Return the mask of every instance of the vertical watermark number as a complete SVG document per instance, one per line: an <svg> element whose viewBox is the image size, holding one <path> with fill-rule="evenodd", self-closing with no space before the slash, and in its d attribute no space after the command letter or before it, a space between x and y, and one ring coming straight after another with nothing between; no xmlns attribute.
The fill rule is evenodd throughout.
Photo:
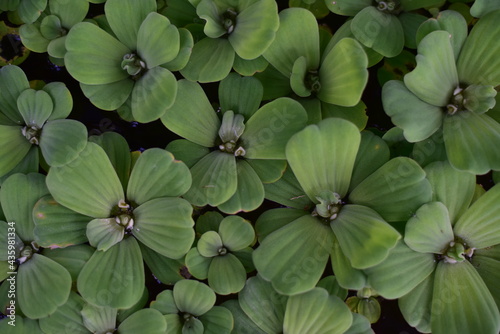
<svg viewBox="0 0 500 334"><path fill-rule="evenodd" d="M17 273L16 244L16 233L15 222L8 222L7 245L7 254L8 270L7 275L9 275L6 280L9 284L8 295L9 303L6 309L7 310L6 315L9 319L8 324L15 327L16 317L16 277Z"/></svg>

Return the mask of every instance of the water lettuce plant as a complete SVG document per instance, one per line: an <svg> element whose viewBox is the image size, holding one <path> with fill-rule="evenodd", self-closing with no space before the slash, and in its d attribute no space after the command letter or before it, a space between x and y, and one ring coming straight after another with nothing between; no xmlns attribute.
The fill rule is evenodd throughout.
<svg viewBox="0 0 500 334"><path fill-rule="evenodd" d="M71 112L73 105L72 97L67 87L62 82L54 82L46 84L39 90L32 89L23 70L11 64L0 69L0 160L0 176L4 176L14 169L19 172L38 172L40 150L46 163L51 166L62 166L73 160L85 147L87 140L87 130L83 124L75 120L65 119Z"/></svg>
<svg viewBox="0 0 500 334"><path fill-rule="evenodd" d="M328 118L315 125L310 125L293 136L287 144L286 153L287 159L298 183L289 193L284 191L273 199L297 209L275 209L267 212L257 223L257 232L262 231L260 243L253 255L255 266L260 275L273 283L273 287L280 293L291 295L307 291L318 283L331 254L333 269L342 287L356 289L364 287L365 282L352 273L354 269L365 269L381 263L402 236L386 221L401 221L410 216L419 206L431 199L431 189L423 171L413 160L401 157L389 160L388 151L382 149L382 141L367 135L362 143L360 132L354 124L342 119ZM297 205L288 199L306 196L312 203L307 212L300 201ZM366 164L362 160L370 156L372 164ZM406 191L412 188L411 197Z"/></svg>
<svg viewBox="0 0 500 334"><path fill-rule="evenodd" d="M186 139L172 142L166 147L189 166L193 179L191 187L184 197L197 206L214 206L227 213L236 213L240 211L251 211L261 205L264 199L264 190L263 183L273 182L280 178L285 166L285 146L289 138L298 130L306 125L307 115L303 107L297 102L289 98L280 98L259 107L262 96L262 87L257 79L232 74L222 81L219 88L220 114L215 111L199 84L185 80L179 80L178 97L173 105L161 119L164 125L170 130ZM192 124L191 119L197 119L197 123Z"/></svg>
<svg viewBox="0 0 500 334"><path fill-rule="evenodd" d="M500 85L500 74L497 54L498 46L487 47L498 33L499 28L497 24L500 14L498 10L487 14L476 24L468 36L466 22L456 11L442 20L446 23L440 24L439 17L436 21L439 31L434 26L425 30L429 33L419 42L416 68L404 77L404 81L389 81L384 85L382 94L384 109L391 118L395 125L403 129L405 138L411 142L418 142L426 139L438 130L442 129L447 158L455 168L477 174L483 174L492 169L500 169L500 160L496 149L500 143L500 124L486 113L495 106L496 86Z"/></svg>
<svg viewBox="0 0 500 334"><path fill-rule="evenodd" d="M246 257L251 256L253 249L249 247L254 241L255 235L253 227L249 221L237 216L228 216L220 221L217 231L210 230L202 234L198 242L196 247L192 248L186 256L186 265L190 273L198 279L208 279L208 285L217 293L221 295L225 295L239 292L245 285L247 271L238 256L240 254Z"/></svg>
<svg viewBox="0 0 500 334"><path fill-rule="evenodd" d="M403 314L408 322L422 332L443 333L455 332L468 333L497 333L500 329L500 316L498 312L498 305L500 298L497 287L493 282L497 279L498 249L499 238L498 229L498 206L493 204L499 201L500 187L496 185L473 202L475 190L475 178L471 174L455 170L448 162L435 162L425 168L433 189L433 201L423 205L406 224L404 242L399 243L384 263L366 270L369 284L381 295L387 298L399 298L399 305ZM407 269L393 270L404 262Z"/></svg>
<svg viewBox="0 0 500 334"><path fill-rule="evenodd" d="M107 0L105 6L106 18L111 31L106 31L92 23L86 22L79 23L72 28L67 36L65 45L67 52L64 58L69 73L81 83L81 88L94 105L105 110L120 109L122 117L141 122L150 122L159 118L174 101L177 89L177 80L169 69L169 63L173 61L174 69L177 64L175 60L181 47L179 30L165 17L156 12L156 1L152 0L141 1L131 0Z"/></svg>
<svg viewBox="0 0 500 334"><path fill-rule="evenodd" d="M0 200L6 221L0 221L1 251L2 270L0 278L3 282L0 288L1 293L0 298L2 306L2 314L12 314L9 309L14 307L13 314L17 313L16 306L26 316L32 319L37 319L45 317L56 311L58 307L64 304L69 297L72 281L70 274L65 267L41 253L43 248L36 244L33 232L34 224L31 212L37 200L49 192L45 184L45 176L37 173L31 173L26 175L18 173L11 176L3 183L0 192ZM11 294L12 289L18 292L14 295Z"/></svg>
<svg viewBox="0 0 500 334"><path fill-rule="evenodd" d="M415 35L416 31L422 22L426 20L425 16L411 12L422 8L435 6L443 3L443 0L423 0L419 1L407 0L353 0L336 0L334 1L326 1L328 7L332 12L342 15L353 16L351 28L353 34L359 42L381 54L386 57L393 57L398 55L402 51L404 46L415 48Z"/></svg>
<svg viewBox="0 0 500 334"><path fill-rule="evenodd" d="M165 290L156 296L155 300L151 302L151 308L159 311L163 314L167 324L167 333L172 334L190 333L199 334L228 334L232 332L233 324L233 318L231 312L224 307L220 306L214 306L216 301L216 295L213 290L203 283L195 280L180 280L174 285L172 290Z"/></svg>
<svg viewBox="0 0 500 334"><path fill-rule="evenodd" d="M261 66L262 61L260 57L273 41L279 25L277 7L277 3L272 0L253 0L249 1L237 0L230 1L220 0L195 0L190 2L196 7L196 14L205 21L203 32L206 36L195 43L189 61L181 71L182 75L187 79L192 81L207 82L219 81L225 78L233 67L240 70L248 67Z"/></svg>
<svg viewBox="0 0 500 334"><path fill-rule="evenodd" d="M85 299L96 305L117 308L129 308L140 298L144 283L144 271L139 243L164 256L176 259L183 257L189 250L194 239L193 221L191 217L192 207L186 200L177 197L187 192L192 181L188 168L181 162L174 159L171 153L161 149L150 149L141 154L127 178L126 191L106 153L98 144L90 142L74 162L65 166L51 168L47 177L47 185L52 195L57 202L76 212L94 218L87 223L86 234L90 244L98 249L85 265L78 278L78 290ZM96 279L95 273L99 273L99 279Z"/></svg>
<svg viewBox="0 0 500 334"><path fill-rule="evenodd" d="M23 44L33 51L42 53L47 51L53 62L64 65L64 56L66 52L65 41L69 30L75 25L85 19L89 9L89 2L86 0L79 0L73 1L71 6L67 6L67 0L50 0L48 4L49 10L45 12L36 22L23 24L19 29L20 36Z"/></svg>
<svg viewBox="0 0 500 334"><path fill-rule="evenodd" d="M175 334L314 334L433 333L496 334L500 332L500 238L499 234L500 126L499 0L0 0L0 310L0 332L8 334L116 333Z"/></svg>

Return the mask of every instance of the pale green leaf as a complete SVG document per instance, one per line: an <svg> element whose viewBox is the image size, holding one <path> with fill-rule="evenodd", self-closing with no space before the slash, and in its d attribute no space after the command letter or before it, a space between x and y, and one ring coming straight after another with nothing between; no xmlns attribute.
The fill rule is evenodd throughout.
<svg viewBox="0 0 500 334"><path fill-rule="evenodd" d="M143 264L140 249L135 238L129 237L118 243L106 251L96 251L81 271L77 281L78 290L85 299L95 305L102 306L109 306L115 308L128 308L133 306L141 297L145 280Z"/></svg>
<svg viewBox="0 0 500 334"><path fill-rule="evenodd" d="M69 164L59 167L52 167L47 176L47 186L57 202L81 214L96 218L108 218L112 210L124 197L123 190L119 180L104 150L96 144L92 143L88 143L85 149L80 153L79 157Z"/></svg>
<svg viewBox="0 0 500 334"><path fill-rule="evenodd" d="M434 31L421 40L418 46L418 54L416 58L417 65L415 69L404 77L405 86L420 99L434 106L442 107L448 104L454 90L458 87L459 79L455 63L454 53L450 38L450 34L445 31Z"/></svg>

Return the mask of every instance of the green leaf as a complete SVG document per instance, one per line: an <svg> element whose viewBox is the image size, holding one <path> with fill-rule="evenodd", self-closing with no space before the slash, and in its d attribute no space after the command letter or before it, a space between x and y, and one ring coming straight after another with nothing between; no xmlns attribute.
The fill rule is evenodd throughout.
<svg viewBox="0 0 500 334"><path fill-rule="evenodd" d="M128 308L133 306L141 297L145 280L144 275L144 271L140 248L135 238L130 237L124 239L106 251L96 251L85 265L79 275L77 282L78 290L82 296L89 302L95 305L102 306L107 306L115 308Z"/></svg>
<svg viewBox="0 0 500 334"><path fill-rule="evenodd" d="M62 328L66 329L66 330L76 334L88 334L88 329L83 325L82 317L80 313L85 303L85 302L76 292L71 292L66 303L60 307L49 317L43 318L39 320L40 327L44 333L57 333Z"/></svg>
<svg viewBox="0 0 500 334"><path fill-rule="evenodd" d="M218 209L225 213L234 214L242 211L247 212L255 210L263 203L265 195L264 188L260 179L256 172L253 169L245 160L236 160L237 176L237 187L236 191L229 200L219 205Z"/></svg>
<svg viewBox="0 0 500 334"><path fill-rule="evenodd" d="M199 319L195 318L192 318L187 321L186 321L182 327L182 333L185 334L200 334L204 333L204 327L202 323Z"/></svg>
<svg viewBox="0 0 500 334"><path fill-rule="evenodd" d="M8 173L19 164L28 153L32 145L29 142L21 133L21 127L17 126L0 125L0 175L2 176ZM11 148L17 148L14 150Z"/></svg>
<svg viewBox="0 0 500 334"><path fill-rule="evenodd" d="M88 143L86 147L72 163L59 167L52 167L47 176L47 186L56 201L72 210L85 215L96 218L106 218L110 216L111 211L124 197L123 190L119 180L104 150L96 144L92 143Z"/></svg>
<svg viewBox="0 0 500 334"><path fill-rule="evenodd" d="M348 294L348 291L340 286L335 276L331 275L325 277L318 282L317 287L319 287L323 288L328 291L329 295L334 295L338 297L342 300L345 300Z"/></svg>
<svg viewBox="0 0 500 334"><path fill-rule="evenodd" d="M74 78L82 83L91 85L113 83L124 79L129 76L126 70L122 70L121 63L123 56L130 53L130 49L93 23L83 22L73 26L67 36L65 45L67 50L65 57L65 64L68 71Z"/></svg>
<svg viewBox="0 0 500 334"><path fill-rule="evenodd" d="M241 77L235 73L231 73L223 80L222 80L219 86L219 99L222 110L224 112L231 109L235 114L239 114L245 116L246 121L258 110L263 94L263 88L261 83L256 79L252 77Z"/></svg>
<svg viewBox="0 0 500 334"><path fill-rule="evenodd" d="M36 203L33 209L33 220L35 225L34 232L35 240L38 245L47 248L66 247L72 245L84 243L88 241L86 234L87 225L92 218L79 214L61 205L54 200L52 196L48 195L41 198Z"/></svg>
<svg viewBox="0 0 500 334"><path fill-rule="evenodd" d="M19 307L26 316L34 319L43 318L55 312L57 308L65 303L69 296L71 285L71 277L68 271L64 267L52 260L39 254L33 254L31 259L19 266L16 283L17 287L17 299Z"/></svg>
<svg viewBox="0 0 500 334"><path fill-rule="evenodd" d="M80 82L80 86L85 96L98 108L111 111L111 110L115 110L124 104L129 97L136 82L129 78L126 78L115 82L105 84L93 85L87 85Z"/></svg>
<svg viewBox="0 0 500 334"><path fill-rule="evenodd" d="M4 221L0 221L0 235L2 238L2 248L0 251L0 261L6 261L9 259L9 255L15 257L16 259L20 257L20 253L24 246L23 242L15 232L15 225L9 224ZM12 271L11 269L6 271Z"/></svg>
<svg viewBox="0 0 500 334"><path fill-rule="evenodd" d="M189 251L194 240L195 233L193 228L194 222L191 217L192 211L192 207L188 202L183 199L177 198L157 198L149 201L141 205L134 210L134 227L132 231L133 235L146 246L154 250L160 254L173 259L178 259L182 257Z"/></svg>
<svg viewBox="0 0 500 334"><path fill-rule="evenodd" d="M154 0L137 1L133 0L107 0L105 6L106 17L111 28L119 40L131 50L135 50L138 44L138 32L142 23L146 18L150 12L155 12L157 8Z"/></svg>
<svg viewBox="0 0 500 334"><path fill-rule="evenodd" d="M496 170L500 170L500 160L496 153L496 149L500 144L500 124L492 119L487 114L478 114L466 111L467 112L460 112L454 115L449 115L444 119L443 132L447 155L450 162L454 168L476 174L485 174L491 169Z"/></svg>
<svg viewBox="0 0 500 334"><path fill-rule="evenodd" d="M112 217L114 218L96 219L89 222L87 226L87 236L90 243L95 248L99 251L107 251L111 247L122 240L124 236L125 232L125 227L117 223L116 218Z"/></svg>
<svg viewBox="0 0 500 334"><path fill-rule="evenodd" d="M123 136L115 132L108 131L96 136L89 137L89 141L97 144L103 148L114 168L125 191L129 180L131 160L130 149L127 142ZM106 126L110 124L105 124Z"/></svg>
<svg viewBox="0 0 500 334"><path fill-rule="evenodd" d="M393 123L397 126L403 129L405 138L411 142L418 142L426 139L438 130L442 126L444 115L442 108L429 104L421 100L406 88L403 82L395 80L391 80L384 85L382 91L382 99L385 112L390 116Z"/></svg>
<svg viewBox="0 0 500 334"><path fill-rule="evenodd" d="M469 246L479 249L486 248L500 243L500 231L498 221L498 202L500 198L500 184L497 184L480 197L458 220L454 227L455 234L464 239Z"/></svg>
<svg viewBox="0 0 500 334"><path fill-rule="evenodd" d="M148 69L150 69L173 60L177 55L179 51L180 41L179 33L177 29L166 17L152 11L144 20L139 29L137 39L137 51L142 60L146 62ZM168 40L168 44L162 43Z"/></svg>
<svg viewBox="0 0 500 334"><path fill-rule="evenodd" d="M176 197L185 193L191 187L191 176L189 170L185 164L178 160L175 160L174 156L169 152L158 148L151 148L142 153L136 162L130 176L127 192L127 199L140 205L150 200L165 197Z"/></svg>
<svg viewBox="0 0 500 334"><path fill-rule="evenodd" d="M42 19L40 26L40 31L43 37L49 40L53 40L57 38L62 36L62 29L64 29L61 24L61 20L55 15L48 15Z"/></svg>
<svg viewBox="0 0 500 334"><path fill-rule="evenodd" d="M304 127L307 120L307 115L303 107L297 102L289 98L279 98L265 105L256 112L247 122L245 126L245 131L241 137L242 145L246 151L245 158L254 159L285 159L285 146L291 136Z"/></svg>
<svg viewBox="0 0 500 334"><path fill-rule="evenodd" d="M172 141L167 145L166 150L170 152L179 160L183 162L189 168L193 167L198 161L210 152L208 148L194 143L190 141L182 139Z"/></svg>
<svg viewBox="0 0 500 334"><path fill-rule="evenodd" d="M368 285L377 291L378 294L388 299L394 299L402 297L411 291L431 275L435 268L435 255L419 253L411 249L404 242L399 241L394 249L392 249L387 258L381 263L373 267L365 269L368 279Z"/></svg>
<svg viewBox="0 0 500 334"><path fill-rule="evenodd" d="M412 49L416 49L418 44L416 40L416 35L419 28L422 23L426 21L427 17L416 13L403 12L398 17L402 26L404 34L405 46Z"/></svg>
<svg viewBox="0 0 500 334"><path fill-rule="evenodd" d="M182 28L178 28L179 36L179 51L176 57L172 60L161 65L163 67L171 71L179 71L186 66L189 60L194 44L193 36L191 34L188 29Z"/></svg>
<svg viewBox="0 0 500 334"><path fill-rule="evenodd" d="M40 31L40 22L36 22L32 24L24 24L19 27L19 34L21 38L22 44L30 50L36 52L42 53L47 51L47 48L50 41L43 36Z"/></svg>
<svg viewBox="0 0 500 334"><path fill-rule="evenodd" d="M201 255L198 250L197 247L193 247L186 255L186 265L190 273L195 277L199 279L207 279L208 275L209 268L212 261L212 257L208 258Z"/></svg>
<svg viewBox="0 0 500 334"><path fill-rule="evenodd" d="M288 299L284 321L283 329L285 333L295 334L304 333L326 333L337 334L343 333L352 325L352 315L346 304L336 296L329 295L325 289L321 288L315 288L303 294L293 296Z"/></svg>
<svg viewBox="0 0 500 334"><path fill-rule="evenodd" d="M500 11L493 11L487 15L483 16L474 27L466 40L459 57L457 64L458 76L461 82L468 84L490 85L495 86L500 85L500 61L496 55L499 49L498 44L495 44L495 38L500 32L500 28L497 23L500 18Z"/></svg>
<svg viewBox="0 0 500 334"><path fill-rule="evenodd" d="M179 315L175 314L169 314L164 316L166 320L167 324L167 334L175 334L182 333L183 328L183 324L182 320Z"/></svg>
<svg viewBox="0 0 500 334"><path fill-rule="evenodd" d="M19 2L19 6L17 9L20 19L25 23L32 23L36 21L40 16L40 15L45 9L47 5L47 0L24 0Z"/></svg>
<svg viewBox="0 0 500 334"><path fill-rule="evenodd" d="M64 248L43 249L42 254L48 258L58 263L64 267L70 274L73 282L76 282L79 274L81 270L86 263L91 257L96 249L86 244L82 244Z"/></svg>
<svg viewBox="0 0 500 334"><path fill-rule="evenodd" d="M53 108L53 103L51 98L49 94L42 90L38 91L31 89L27 89L19 95L17 104L19 112L23 117L24 121L27 126L36 126L40 129L47 120L52 112Z"/></svg>
<svg viewBox="0 0 500 334"><path fill-rule="evenodd" d="M434 271L431 274L412 290L407 294L403 296L398 300L400 309L405 319L410 326L414 327L420 331L430 333L431 331L431 306L433 294L434 282Z"/></svg>
<svg viewBox="0 0 500 334"><path fill-rule="evenodd" d="M226 295L239 292L243 289L247 277L245 268L234 254L229 253L222 256L217 256L213 258L208 271L208 284L218 295Z"/></svg>
<svg viewBox="0 0 500 334"><path fill-rule="evenodd" d="M360 44L355 40L351 38L344 38L336 44L324 58L319 72L321 87L317 95L319 99L325 102L342 106L355 106L360 100L364 89L368 80L368 70L367 72L368 60L366 54Z"/></svg>
<svg viewBox="0 0 500 334"><path fill-rule="evenodd" d="M372 0L338 0L330 2L325 2L330 11L336 14L348 16L354 16L360 11L364 8L372 5Z"/></svg>
<svg viewBox="0 0 500 334"><path fill-rule="evenodd" d="M405 86L420 99L434 106L442 107L447 105L453 93L454 89L458 87L459 81L456 68L453 48L450 39L450 34L445 31L434 31L426 36L418 45L418 54L416 58L417 65L415 69L404 77Z"/></svg>
<svg viewBox="0 0 500 334"><path fill-rule="evenodd" d="M496 246L485 249L475 250L473 257L471 259L472 264L479 274L491 293L498 307L500 300L500 288L497 283L498 281L500 272L497 269L500 263L500 258L499 254L500 246Z"/></svg>
<svg viewBox="0 0 500 334"><path fill-rule="evenodd" d="M280 23L279 21L277 3L272 0L262 0L254 2L246 8L241 11L237 16L237 22L234 29L229 35L228 39L237 54L244 59L254 59L260 56L270 46L274 39Z"/></svg>
<svg viewBox="0 0 500 334"><path fill-rule="evenodd" d="M367 6L355 15L351 25L351 29L353 34L360 43L372 49L386 57L392 57L397 56L403 50L404 42L404 33L402 25L395 15L390 14L379 11L375 6Z"/></svg>
<svg viewBox="0 0 500 334"><path fill-rule="evenodd" d="M282 74L273 66L269 66L261 73L256 73L254 76L263 84L264 90L263 100L268 100L275 99L280 97L287 96L293 92L290 86L290 81L289 77Z"/></svg>
<svg viewBox="0 0 500 334"><path fill-rule="evenodd" d="M275 231L267 236L253 253L253 258L256 269L263 278L272 282L274 288L281 294L292 295L307 291L314 287L322 275L327 262L332 245L332 230L313 217L306 215Z"/></svg>
<svg viewBox="0 0 500 334"><path fill-rule="evenodd" d="M214 306L212 309L200 317L199 319L202 323L204 327L204 333L209 334L231 334L234 326L233 321L234 323L233 317L230 311L224 307L220 306Z"/></svg>
<svg viewBox="0 0 500 334"><path fill-rule="evenodd" d="M0 68L0 95L1 111L10 119L18 124L22 124L22 116L19 114L17 104L17 99L22 92L30 87L27 78L22 69L16 66L11 65Z"/></svg>
<svg viewBox="0 0 500 334"><path fill-rule="evenodd" d="M450 221L447 208L440 202L431 202L424 205L418 209L414 216L409 219L406 225L405 236L405 241L408 246L416 252L427 253L442 254L443 250L447 248L450 242L454 241L454 235Z"/></svg>
<svg viewBox="0 0 500 334"><path fill-rule="evenodd" d="M354 165L349 190L352 191L355 187L389 160L390 155L389 148L385 141L381 138L368 131L363 131L361 134L361 141Z"/></svg>
<svg viewBox="0 0 500 334"><path fill-rule="evenodd" d="M202 235L197 244L197 248L200 254L205 257L214 257L219 255L219 250L223 248L223 243L221 238L219 234L215 231L207 231Z"/></svg>
<svg viewBox="0 0 500 334"><path fill-rule="evenodd" d="M313 14L308 10L301 8L289 8L279 12L280 23L274 41L263 54L267 61L286 77L290 77L293 66L297 58L304 56L307 60L307 68L311 70L315 70L319 68L320 54L319 37L317 21Z"/></svg>
<svg viewBox="0 0 500 334"><path fill-rule="evenodd" d="M0 199L5 217L7 222L15 222L15 232L23 241L28 243L34 240L34 234L33 230L35 226L33 221L32 212L35 203L42 197L49 193L45 184L45 176L36 173L32 173L27 175L21 174L15 174L9 177L2 185L0 189Z"/></svg>
<svg viewBox="0 0 500 334"><path fill-rule="evenodd" d="M370 321L364 316L360 314L356 313L352 313L353 321L351 327L349 327L348 331L344 332L344 334L373 334L373 330L372 330Z"/></svg>
<svg viewBox="0 0 500 334"><path fill-rule="evenodd" d="M160 67L155 67L147 71L146 74L137 81L132 91L131 98L131 105L133 117L139 122L144 123L150 122L158 119L173 105L177 92L177 82L175 76L167 69Z"/></svg>
<svg viewBox="0 0 500 334"><path fill-rule="evenodd" d="M399 157L391 160L385 164L369 176L362 182L350 193L349 198L351 203L368 206L373 209L382 216L385 220L390 222L407 220L421 205L431 200L432 194L430 183L425 177L425 173L419 165L414 161L405 157Z"/></svg>
<svg viewBox="0 0 500 334"><path fill-rule="evenodd" d="M45 85L42 89L49 94L52 100L53 104L53 109L48 121L59 119L63 119L67 117L71 113L73 106L73 102L71 94L69 90L64 83L60 82L52 82Z"/></svg>
<svg viewBox="0 0 500 334"><path fill-rule="evenodd" d="M367 107L361 100L355 106L349 107L345 107L337 105L321 102L321 115L322 119L327 118L333 117L340 118L347 120L353 123L357 126L359 130L362 130L367 126L368 116L366 115ZM316 122L310 122L309 124L318 123Z"/></svg>
<svg viewBox="0 0 500 334"><path fill-rule="evenodd" d="M58 16L61 20L62 26L69 28L73 27L76 24L83 21L89 9L89 1L79 0L72 2L72 6L67 6L66 0L51 0L49 3L50 12L53 14Z"/></svg>
<svg viewBox="0 0 500 334"><path fill-rule="evenodd" d="M421 0L417 1L409 0L401 0L401 5L404 11L408 12L422 8L425 8L429 7L429 8L441 6L443 2L443 0Z"/></svg>
<svg viewBox="0 0 500 334"><path fill-rule="evenodd" d="M179 260L175 260L164 256L149 248L139 242L141 249L142 257L154 276L161 282L168 285L172 285L179 280L184 279L183 275L186 275L187 271L186 267L184 263L184 259Z"/></svg>
<svg viewBox="0 0 500 334"><path fill-rule="evenodd" d="M161 118L163 124L171 131L201 146L210 147L214 146L221 123L203 90L199 84L184 79L178 81L178 92L174 103Z"/></svg>
<svg viewBox="0 0 500 334"><path fill-rule="evenodd" d="M43 127L40 137L40 149L47 164L53 167L61 167L75 160L78 156L83 151L87 144L87 129L84 124L78 121L69 119L57 119L59 120L48 121Z"/></svg>
<svg viewBox="0 0 500 334"><path fill-rule="evenodd" d="M173 290L164 290L157 295L155 300L151 301L150 307L159 311L164 315L171 314L178 314L179 310L173 296ZM195 289L197 286L193 284L181 284L180 287L185 286L189 287L193 285ZM185 293L189 293L188 289ZM199 282L200 285L204 283ZM184 281L190 281L188 280L181 280Z"/></svg>
<svg viewBox="0 0 500 334"><path fill-rule="evenodd" d="M452 332L471 333L497 333L500 329L500 316L496 304L486 286L472 265L468 261L452 264L441 261L437 266L434 283L434 289L432 303L432 308L431 325L433 333L448 333Z"/></svg>
<svg viewBox="0 0 500 334"><path fill-rule="evenodd" d="M397 231L383 220L377 213L370 208L358 205L344 205L336 219L330 222L331 227L336 236L344 254L350 260L353 267L359 269L364 269L378 264L388 256L389 250L395 247L396 243L401 237Z"/></svg>
<svg viewBox="0 0 500 334"><path fill-rule="evenodd" d="M306 211L298 209L286 208L277 208L275 209L271 209L266 211L260 215L255 224L256 233L259 241L260 242L268 236L268 235L295 220L301 217L310 214Z"/></svg>
<svg viewBox="0 0 500 334"><path fill-rule="evenodd" d="M434 31L439 30L443 30L449 32L451 37L450 41L453 48L455 61L457 59L468 33L467 23L464 17L458 12L451 10L446 10L439 13L436 18L431 18L426 21L418 28L416 38L418 44L425 36Z"/></svg>
<svg viewBox="0 0 500 334"><path fill-rule="evenodd" d="M230 311L234 319L234 323L233 332L237 333L248 334L266 334L266 332L264 331L253 322L242 309L240 305L236 299L231 299L226 301L221 305ZM278 329L281 330L282 326Z"/></svg>
<svg viewBox="0 0 500 334"><path fill-rule="evenodd" d="M221 221L219 228L219 234L221 238L223 245L229 249L232 252L241 250L251 245L255 237L255 233L252 224L248 221L238 216L229 216Z"/></svg>
<svg viewBox="0 0 500 334"><path fill-rule="evenodd" d="M217 206L227 201L237 191L237 174L236 159L233 155L218 151L213 151L204 157L191 168L192 180L192 185L190 190L183 196L194 205L201 206L208 204L212 206Z"/></svg>
<svg viewBox="0 0 500 334"><path fill-rule="evenodd" d="M441 202L445 205L449 214L449 218L452 225L459 219L468 208L471 203L476 183L476 179L474 175L469 173L460 171L455 169L447 162L436 162L426 166L425 171L428 179L432 187L433 193L433 200Z"/></svg>
<svg viewBox="0 0 500 334"><path fill-rule="evenodd" d="M331 265L334 272L336 276L335 276L340 286L346 289L359 290L365 287L367 278L363 271L355 268L351 265L351 261L344 253L337 239L334 234L333 239L333 246L330 252L331 258Z"/></svg>
<svg viewBox="0 0 500 334"><path fill-rule="evenodd" d="M105 331L116 327L116 318L118 311L117 309L109 307L101 307L90 304L85 304L81 310L81 318L83 319L83 323L88 330L95 333Z"/></svg>
<svg viewBox="0 0 500 334"><path fill-rule="evenodd" d="M195 316L198 317L209 311L214 305L216 300L216 296L213 290L203 283L195 280L181 280L174 285L173 292L173 297L177 307L180 312L186 312Z"/></svg>
<svg viewBox="0 0 500 334"><path fill-rule="evenodd" d="M28 152L20 162L12 169L6 174L0 177L0 185L10 176L17 173L29 174L30 173L38 172L39 168L39 150L36 145L32 145Z"/></svg>
<svg viewBox="0 0 500 334"><path fill-rule="evenodd" d="M475 17L479 17L479 18L485 15L490 12L500 8L500 3L497 2L493 0L476 0L472 5L470 9L470 14Z"/></svg>
<svg viewBox="0 0 500 334"><path fill-rule="evenodd" d="M342 198L347 192L352 171L360 139L359 131L355 125L342 119L330 118L322 121L316 125L310 125L293 136L289 141L286 148L286 156L291 167L300 184L312 201L317 201L316 197L323 191L327 190L337 192Z"/></svg>
<svg viewBox="0 0 500 334"><path fill-rule="evenodd" d="M258 275L248 279L243 290L239 294L239 305L244 313L262 330L266 333L277 333L282 331L286 305L288 297L280 294L274 290L271 284Z"/></svg>
<svg viewBox="0 0 500 334"><path fill-rule="evenodd" d="M180 70L181 75L190 81L209 82L213 82L222 80L228 75L232 67L235 57L235 53L231 45L227 39L220 39L205 38L196 43L192 49L192 52L189 61L184 68Z"/></svg>
<svg viewBox="0 0 500 334"><path fill-rule="evenodd" d="M302 57L297 58L293 65L291 72L290 79L290 85L294 93L301 97L308 97L311 95L312 91L315 87L309 84L306 85L307 76L309 75L307 67L307 58L304 56L300 56Z"/></svg>
<svg viewBox="0 0 500 334"><path fill-rule="evenodd" d="M236 53L233 66L234 70L241 75L246 76L252 76L257 73L263 72L267 68L269 64L267 60L262 56L256 58L251 60L245 60L240 57Z"/></svg>
<svg viewBox="0 0 500 334"><path fill-rule="evenodd" d="M152 309L148 308L142 309L134 313L123 321L118 327L119 333L126 334L130 334L141 333L148 334L165 333L167 328L167 323L165 319L159 311Z"/></svg>

